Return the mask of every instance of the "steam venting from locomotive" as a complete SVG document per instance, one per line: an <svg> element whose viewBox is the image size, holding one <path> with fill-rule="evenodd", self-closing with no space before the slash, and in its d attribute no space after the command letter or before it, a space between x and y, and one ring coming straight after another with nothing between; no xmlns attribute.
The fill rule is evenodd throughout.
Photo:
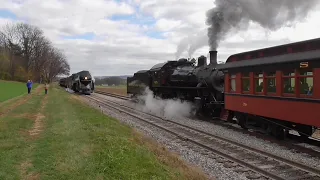
<svg viewBox="0 0 320 180"><path fill-rule="evenodd" d="M146 88L143 94L138 97L138 98L144 102L144 104L141 108L143 111L167 118L167 119L182 118L189 117L195 113L195 108L191 103L185 102L181 102L180 100L170 99L162 99L154 96L153 92L148 88Z"/></svg>
<svg viewBox="0 0 320 180"><path fill-rule="evenodd" d="M208 32L210 50L216 50L218 47L220 41L225 39L227 34L232 30L235 31L244 30L248 28L250 22L254 22L259 24L262 27L269 31L277 30L283 27L287 27L294 26L297 21L301 21L303 19L308 15L312 8L316 6L319 1L317 0L309 0L305 1L299 0L215 0L215 7L206 12L207 17L206 24L209 25Z"/></svg>

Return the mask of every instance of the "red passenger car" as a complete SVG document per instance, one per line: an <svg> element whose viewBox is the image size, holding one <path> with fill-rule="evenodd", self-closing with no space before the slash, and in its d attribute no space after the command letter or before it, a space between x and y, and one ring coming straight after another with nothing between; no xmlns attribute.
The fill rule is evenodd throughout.
<svg viewBox="0 0 320 180"><path fill-rule="evenodd" d="M225 72L225 108L238 119L240 125L245 129L249 122L253 122L273 134L279 137L283 137L288 129L294 129L298 131L301 136L311 136L316 128L320 128L320 38L311 40L247 52L233 55L228 58L226 64L218 67Z"/></svg>

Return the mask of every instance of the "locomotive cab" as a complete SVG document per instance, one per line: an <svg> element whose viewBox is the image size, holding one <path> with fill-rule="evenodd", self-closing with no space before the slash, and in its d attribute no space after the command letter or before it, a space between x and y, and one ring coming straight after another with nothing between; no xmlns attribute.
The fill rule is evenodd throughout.
<svg viewBox="0 0 320 180"><path fill-rule="evenodd" d="M142 94L146 87L150 87L151 81L150 74L149 70L141 70L137 72L135 72L133 77L127 77L127 94L131 96L134 96Z"/></svg>

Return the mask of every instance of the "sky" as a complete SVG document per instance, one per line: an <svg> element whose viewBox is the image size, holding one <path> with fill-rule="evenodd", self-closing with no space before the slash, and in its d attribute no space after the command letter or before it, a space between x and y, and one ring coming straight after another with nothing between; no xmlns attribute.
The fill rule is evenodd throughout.
<svg viewBox="0 0 320 180"><path fill-rule="evenodd" d="M25 22L37 26L43 30L45 35L53 42L54 46L63 50L71 67L71 74L83 70L90 70L94 76L106 76L131 75L138 70L149 69L155 64L170 60L177 60L175 55L179 42L184 38L195 35L200 37L202 47L196 51L192 56L196 58L202 55L208 56L209 47L206 32L206 12L215 6L213 0L89 0L0 0L0 26L4 25L9 22ZM257 24L251 23L248 30L232 33L221 43L218 49L218 61L225 61L231 54L293 42L315 38L319 38L320 22L316 16L320 17L319 5L317 6L304 21L300 22L293 27L283 28L273 32L267 32ZM189 58L187 51L181 54L180 58Z"/></svg>

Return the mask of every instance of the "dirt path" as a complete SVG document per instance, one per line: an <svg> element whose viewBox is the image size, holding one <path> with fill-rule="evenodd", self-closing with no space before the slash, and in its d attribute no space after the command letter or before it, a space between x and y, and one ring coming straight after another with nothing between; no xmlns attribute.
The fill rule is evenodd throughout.
<svg viewBox="0 0 320 180"><path fill-rule="evenodd" d="M29 135L33 137L39 135L39 133L43 131L43 120L45 117L43 114L44 109L47 103L48 96L45 96L42 101L41 104L41 108L37 114L35 120L33 127L30 131L29 129Z"/></svg>
<svg viewBox="0 0 320 180"><path fill-rule="evenodd" d="M41 133L44 129L44 118L45 118L44 114L44 110L48 101L48 97L46 94L45 96L41 101L41 108L40 108L38 113L33 115L31 114L24 114L25 117L32 118L32 119L34 122L33 126L28 132L28 139L32 139L30 143L40 137ZM31 162L30 157L27 157L27 159L21 163L19 168L20 170L20 174L23 179L30 180L35 180L40 179L40 174L38 173L32 172L28 172L28 169L33 167L32 160ZM30 146L29 152L30 150L30 154L32 154L33 148L34 148L32 144ZM37 94L40 95L41 90L41 88L39 88L40 90L37 90Z"/></svg>
<svg viewBox="0 0 320 180"><path fill-rule="evenodd" d="M29 173L27 172L28 168L31 168L33 166L31 162L30 161L26 161L20 165L20 172L22 179L27 180L36 180L40 179L40 174L38 173Z"/></svg>

